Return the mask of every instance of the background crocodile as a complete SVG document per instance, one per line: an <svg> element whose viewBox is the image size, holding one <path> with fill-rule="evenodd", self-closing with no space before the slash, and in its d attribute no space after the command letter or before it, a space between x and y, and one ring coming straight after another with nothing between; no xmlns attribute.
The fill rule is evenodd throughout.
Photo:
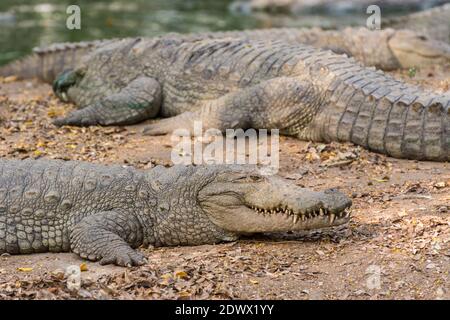
<svg viewBox="0 0 450 320"><path fill-rule="evenodd" d="M193 120L201 120L205 129L214 128L221 130L229 128L277 128L284 134L296 136L301 139L317 141L350 141L369 149L396 157L445 161L450 159L449 111L450 99L448 94L436 94L402 82L373 69L366 68L344 56L302 45L293 46L282 42L227 39L192 41L186 42L178 38L167 37L156 39L130 39L109 42L85 57L84 61L75 70L63 73L56 81L54 87L56 94L64 100L72 101L84 108L56 121L56 125L107 125L136 123L155 116L172 117L151 125L145 132L149 134L165 134L179 128L192 129ZM64 59L56 66L63 69Z"/></svg>
<svg viewBox="0 0 450 320"><path fill-rule="evenodd" d="M448 3L448 0L244 0L235 2L239 3L234 6L240 5L241 9L246 11L251 10L276 11L284 12L299 13L311 11L313 12L322 11L345 11L364 12L367 7L371 5L377 5L384 9L388 8L392 10L405 9L425 9L434 6Z"/></svg>
<svg viewBox="0 0 450 320"><path fill-rule="evenodd" d="M448 0L425 1L421 0L412 0L408 1L398 0L382 0L378 1L370 0L339 0L335 1L323 0L312 1L296 0L252 0L247 2L239 2L239 5L233 6L243 11L253 10L286 11L296 13L313 12L323 10L333 11L346 10L354 11L358 14L366 14L366 9L371 5L377 5L381 7L381 20L382 28L406 29L418 32L428 37L449 43L450 41L450 4ZM385 9L393 9L397 8L402 10L406 8L427 9L402 16L384 16ZM435 7L428 8L435 5L440 5Z"/></svg>
<svg viewBox="0 0 450 320"><path fill-rule="evenodd" d="M46 160L32 161L0 160L0 253L19 254L72 251L84 258L106 264L112 263L123 266L139 265L145 262L143 255L132 249L144 245L166 246L207 244L235 240L242 234L323 228L342 224L349 221L351 201L343 194L335 190L319 192L301 188L279 177L261 175L257 169L247 166L176 166L171 168L157 167L146 172L118 166L104 166L79 162L69 162Z"/></svg>
<svg viewBox="0 0 450 320"><path fill-rule="evenodd" d="M450 44L430 38L414 31L389 29L372 31L366 28L346 28L342 30L324 30L317 28L276 28L272 29L261 29L241 31L213 32L194 34L173 34L167 35L173 38L177 37L185 41L196 41L204 39L237 38L252 40L279 40L294 45L308 44L317 48L329 49L336 53L344 53L355 58L366 66L374 66L383 70L390 70L404 68L420 67L429 65L450 63ZM66 69L75 67L85 55L101 46L119 40L117 39L72 43L61 43L34 49L34 54L30 56L0 68L0 76L16 75L21 78L28 78L37 77L47 82L51 83L59 73Z"/></svg>
<svg viewBox="0 0 450 320"><path fill-rule="evenodd" d="M450 3L426 10L403 16L393 17L386 19L382 19L382 27L388 27L397 29L404 28L415 31L433 38L434 39L450 43Z"/></svg>
<svg viewBox="0 0 450 320"><path fill-rule="evenodd" d="M405 69L430 65L450 63L450 43L433 39L431 36L405 29L395 29L389 28L381 30L371 30L362 27L358 28L349 27L341 30L323 30L319 28L282 28L224 32L205 33L197 35L198 39L207 38L223 38L228 37L255 40L278 40L294 45L306 44L318 48L329 49L336 53L343 53L353 57L366 66L374 66L383 70Z"/></svg>

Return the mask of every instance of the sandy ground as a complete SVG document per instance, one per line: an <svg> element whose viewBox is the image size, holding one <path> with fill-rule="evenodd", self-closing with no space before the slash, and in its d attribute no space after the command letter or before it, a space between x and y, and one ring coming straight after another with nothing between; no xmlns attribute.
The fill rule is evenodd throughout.
<svg viewBox="0 0 450 320"><path fill-rule="evenodd" d="M332 229L306 233L261 235L226 244L189 247L142 249L148 257L149 265L127 269L83 261L72 253L14 256L4 255L0 257L0 299L108 299L113 298L128 299L196 299L203 298L226 299L444 299L450 299L450 164L401 160L385 157L352 145L308 143L281 136L280 147L280 175L293 180L299 185L316 189L338 187L354 199L354 217L349 225ZM143 125L126 127L56 128L51 125L51 119L68 111L71 107L60 102L52 95L50 87L33 81L19 82L4 78L0 83L0 156L7 158L42 158L76 159L102 163L117 163L149 168L157 164L170 165L171 142L169 137L144 137L139 133ZM449 90L450 68L436 67L426 70L418 70L413 78L410 72L397 72L395 76L440 91ZM64 271L68 265L83 266L81 291L69 291Z"/></svg>

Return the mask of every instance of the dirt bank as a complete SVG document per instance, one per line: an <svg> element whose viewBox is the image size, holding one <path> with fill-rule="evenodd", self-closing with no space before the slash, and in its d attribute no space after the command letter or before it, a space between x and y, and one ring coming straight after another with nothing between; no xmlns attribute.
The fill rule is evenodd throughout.
<svg viewBox="0 0 450 320"><path fill-rule="evenodd" d="M44 254L0 257L0 299L29 298L133 298L145 299L166 298L194 298L343 299L450 299L450 164L399 160L372 153L352 145L307 143L290 138L281 137L280 174L294 180L297 184L315 189L338 187L354 199L354 218L348 227L301 234L262 235L233 243L210 246L145 249L149 264L138 268L126 269L86 262L87 271L82 272L82 290L76 293L67 290L64 269L70 265L79 265L85 262L72 254ZM31 81L19 82L4 78L0 83L0 156L8 158L50 158L83 160L101 163L122 163L146 169L157 164L169 165L171 146L170 137L145 137L140 134L141 126L98 128L56 128L51 125L51 119L65 112L71 107L60 102L52 95L50 86ZM403 72L395 75L410 82L443 91L449 90L450 73L448 68L437 67L427 70L420 70L411 78L411 73Z"/></svg>

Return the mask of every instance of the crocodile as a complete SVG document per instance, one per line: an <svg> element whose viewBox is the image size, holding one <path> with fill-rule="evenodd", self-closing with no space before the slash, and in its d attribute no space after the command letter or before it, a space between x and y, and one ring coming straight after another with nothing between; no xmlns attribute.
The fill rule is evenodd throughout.
<svg viewBox="0 0 450 320"><path fill-rule="evenodd" d="M450 43L450 3L437 7L403 16L393 17L381 20L383 28L387 27L397 29L401 29L405 28L427 36L434 39L448 43Z"/></svg>
<svg viewBox="0 0 450 320"><path fill-rule="evenodd" d="M367 0L245 0L243 1L235 1L232 5L232 9L246 12L251 11L265 11L288 12L296 14L308 12L338 12L342 11L347 12L364 12L367 7L371 5L376 5L387 10L401 10L408 9L421 10L445 4L449 2L448 0Z"/></svg>
<svg viewBox="0 0 450 320"><path fill-rule="evenodd" d="M147 126L144 132L148 134L167 134L178 128L192 131L193 123L197 120L202 121L203 127L223 130L236 128L279 129L281 133L305 140L326 142L337 141L355 143L373 151L399 158L440 161L450 161L450 98L448 93L434 93L403 82L374 69L364 67L351 58L305 45L291 45L281 41L229 39L210 39L195 41L184 41L179 38L164 37L153 39L127 39L109 42L93 51L74 69L62 73L54 82L54 91L62 100L71 101L83 108L70 113L67 117L54 121L58 125L117 125L134 124L158 115L166 118Z"/></svg>
<svg viewBox="0 0 450 320"><path fill-rule="evenodd" d="M351 218L351 200L343 193L335 189L316 191L299 187L292 182L275 175L263 175L257 167L246 165L217 165L187 166L179 165L168 168L160 166L144 171L116 165L102 165L76 161L42 160L4 160L0 161L0 254L28 254L44 252L73 252L83 258L103 264L115 264L121 266L141 265L146 262L143 254L135 249L139 247L211 244L237 240L241 235L317 229L341 225L349 222Z"/></svg>
<svg viewBox="0 0 450 320"><path fill-rule="evenodd" d="M171 33L166 37L177 37L185 41L195 41L206 39L237 38L251 40L280 40L292 45L305 44L318 48L329 49L336 53L351 56L366 66L372 66L384 70L407 69L439 64L450 64L450 44L430 38L421 34L408 30L396 30L389 28L382 30L370 30L366 28L353 28L349 27L341 30L323 30L319 28L275 28L238 31L208 32L193 34L181 34ZM88 42L68 43L59 43L34 49L34 54L5 66L0 67L0 76L14 75L20 78L39 78L44 81L50 83L65 69L73 68L81 61L83 57L100 47L121 39L109 39Z"/></svg>
<svg viewBox="0 0 450 320"><path fill-rule="evenodd" d="M316 0L310 0L306 1L302 0L252 0L248 2L237 2L232 6L235 10L248 12L253 10L284 11L295 13L303 13L309 11L317 12L323 9L333 12L339 11L339 9L354 11L365 16L367 8L371 5L376 5L380 6L382 15L381 20L382 29L388 28L412 30L433 39L450 43L450 4L448 0L440 0L428 2L421 0L412 0L408 1L398 0L380 0L376 1L372 0ZM384 15L384 9L399 9L404 10L405 8L422 10L411 14L392 16Z"/></svg>
<svg viewBox="0 0 450 320"><path fill-rule="evenodd" d="M366 66L372 66L387 71L399 69L407 69L440 64L450 64L450 43L437 40L421 33L412 31L408 29L398 29L388 28L380 30L373 30L363 27L348 27L340 30L325 30L318 28L278 28L206 33L189 36L200 39L216 39L229 37L253 40L279 40L294 45L306 44L318 48L328 49L338 54L345 54L354 58Z"/></svg>

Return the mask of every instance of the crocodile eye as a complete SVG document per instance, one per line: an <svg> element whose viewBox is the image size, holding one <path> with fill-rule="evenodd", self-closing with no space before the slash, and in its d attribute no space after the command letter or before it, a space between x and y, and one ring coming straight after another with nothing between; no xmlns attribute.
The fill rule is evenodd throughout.
<svg viewBox="0 0 450 320"><path fill-rule="evenodd" d="M263 177L262 177L258 175L252 175L248 177L254 182L258 182L263 180Z"/></svg>
<svg viewBox="0 0 450 320"><path fill-rule="evenodd" d="M263 180L263 178L261 176L257 175L246 175L248 176L243 176L236 179L235 181L238 182L259 182Z"/></svg>

